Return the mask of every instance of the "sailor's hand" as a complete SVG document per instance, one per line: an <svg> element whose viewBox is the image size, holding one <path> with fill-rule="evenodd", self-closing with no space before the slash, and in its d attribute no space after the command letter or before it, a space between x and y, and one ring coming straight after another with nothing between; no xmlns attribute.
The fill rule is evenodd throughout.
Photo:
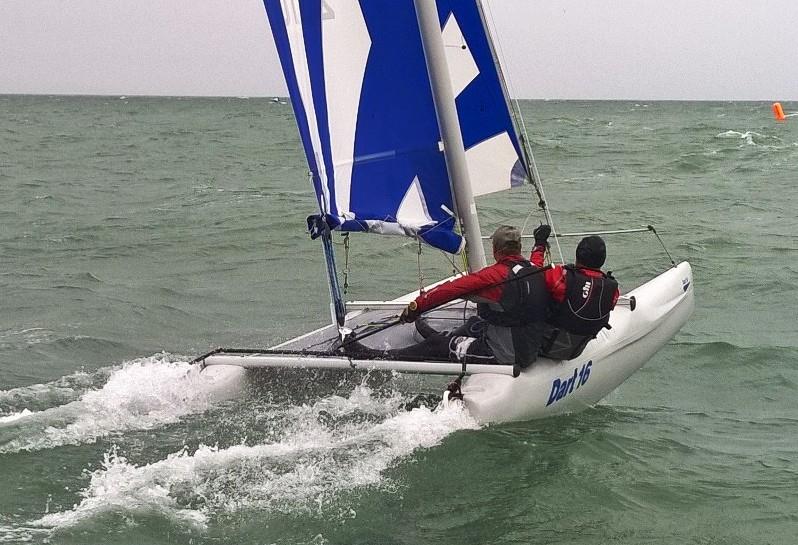
<svg viewBox="0 0 798 545"><path fill-rule="evenodd" d="M410 323L416 320L420 314L416 301L411 301L408 305L402 312L399 319L403 323Z"/></svg>
<svg viewBox="0 0 798 545"><path fill-rule="evenodd" d="M533 230L533 234L535 241L535 246L548 245L547 241L551 233L551 227L547 224L542 224Z"/></svg>

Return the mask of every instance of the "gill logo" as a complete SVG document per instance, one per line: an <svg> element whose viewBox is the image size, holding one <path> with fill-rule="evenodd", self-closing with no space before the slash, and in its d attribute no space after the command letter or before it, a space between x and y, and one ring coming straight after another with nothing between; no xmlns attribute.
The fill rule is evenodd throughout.
<svg viewBox="0 0 798 545"><path fill-rule="evenodd" d="M591 288L591 281L586 281L582 289L582 297L583 299L587 299L589 295Z"/></svg>

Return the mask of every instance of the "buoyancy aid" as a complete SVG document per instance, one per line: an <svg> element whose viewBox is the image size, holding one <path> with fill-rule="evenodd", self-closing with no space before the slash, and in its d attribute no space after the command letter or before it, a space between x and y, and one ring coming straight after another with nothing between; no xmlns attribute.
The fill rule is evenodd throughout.
<svg viewBox="0 0 798 545"><path fill-rule="evenodd" d="M544 356L560 360L568 360L578 357L584 350L589 341L597 336L602 329L609 328L609 318L618 284L611 274L601 272L601 276L589 276L573 265L566 265L566 288L565 301L554 306L541 351Z"/></svg>
<svg viewBox="0 0 798 545"><path fill-rule="evenodd" d="M478 303L478 315L489 324L486 334L486 340L499 363L514 363L524 368L536 359L541 347L547 314L550 304L550 297L545 286L545 281L539 269L526 260L520 260L510 265L507 277L502 286L502 295L496 303Z"/></svg>

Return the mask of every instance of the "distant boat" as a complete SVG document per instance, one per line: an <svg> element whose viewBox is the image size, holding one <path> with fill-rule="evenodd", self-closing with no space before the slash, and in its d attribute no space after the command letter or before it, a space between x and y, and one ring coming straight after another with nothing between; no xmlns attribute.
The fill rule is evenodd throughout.
<svg viewBox="0 0 798 545"><path fill-rule="evenodd" d="M524 371L509 365L466 365L445 361L362 360L339 353L336 349L348 333L373 347L401 347L415 342L415 326L397 324L397 314L418 292L385 301L344 302L332 243L334 233L362 233L404 236L453 255L465 251L469 272L484 267L486 262L474 197L530 183L538 190L546 217L550 220L532 155L519 133L479 1L458 0L377 0L308 2L264 0L287 83L319 207L318 213L307 219L312 238L320 240L326 261L332 324L269 349L220 349L195 359L202 366L232 365L252 369L273 367L304 368L375 369L415 373L468 375L462 389L466 409L482 423L531 419L578 411L599 401L628 378L675 335L690 316L694 306L694 287L690 264L682 261L625 295L611 315L611 329L602 331L579 357L569 362L541 358ZM430 323L447 323L450 330L476 312L473 303L457 301L426 314Z"/></svg>

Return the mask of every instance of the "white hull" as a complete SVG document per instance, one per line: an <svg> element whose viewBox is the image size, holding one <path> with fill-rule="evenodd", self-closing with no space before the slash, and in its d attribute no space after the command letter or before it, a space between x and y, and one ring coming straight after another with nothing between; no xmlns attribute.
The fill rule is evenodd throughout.
<svg viewBox="0 0 798 545"><path fill-rule="evenodd" d="M466 405L470 413L479 421L484 423L528 420L581 411L603 399L640 368L680 330L694 309L694 293L691 266L685 261L625 295L636 297L636 308L632 312L628 306L619 306L611 313L610 330L604 330L588 346L579 358L565 362L540 359L516 378L496 375L476 375L468 378L462 388Z"/></svg>
<svg viewBox="0 0 798 545"><path fill-rule="evenodd" d="M484 423L528 420L581 411L604 398L636 371L676 334L693 312L694 295L691 267L684 261L624 296L634 296L636 303L634 312L628 305L618 305L611 315L611 330L603 330L596 339L592 340L579 358L563 362L541 358L514 379L511 366L472 365L467 368L469 376L462 387L466 407L477 420ZM356 360L341 356L328 356L266 353L250 354L221 353L204 357L204 366L234 366L249 369L274 368L302 368L380 370L455 375L461 372L460 364L436 362L406 362L386 360ZM416 296L416 291L390 302L370 302L348 316L348 322L354 326L380 319L393 319L397 311ZM335 328L327 326L276 346L272 350L300 351L335 341L338 335ZM367 343L373 347L398 347L417 342L412 325L390 327L370 337ZM444 323L455 315L461 321L464 314L463 302L455 302L450 308L434 311L436 319Z"/></svg>

